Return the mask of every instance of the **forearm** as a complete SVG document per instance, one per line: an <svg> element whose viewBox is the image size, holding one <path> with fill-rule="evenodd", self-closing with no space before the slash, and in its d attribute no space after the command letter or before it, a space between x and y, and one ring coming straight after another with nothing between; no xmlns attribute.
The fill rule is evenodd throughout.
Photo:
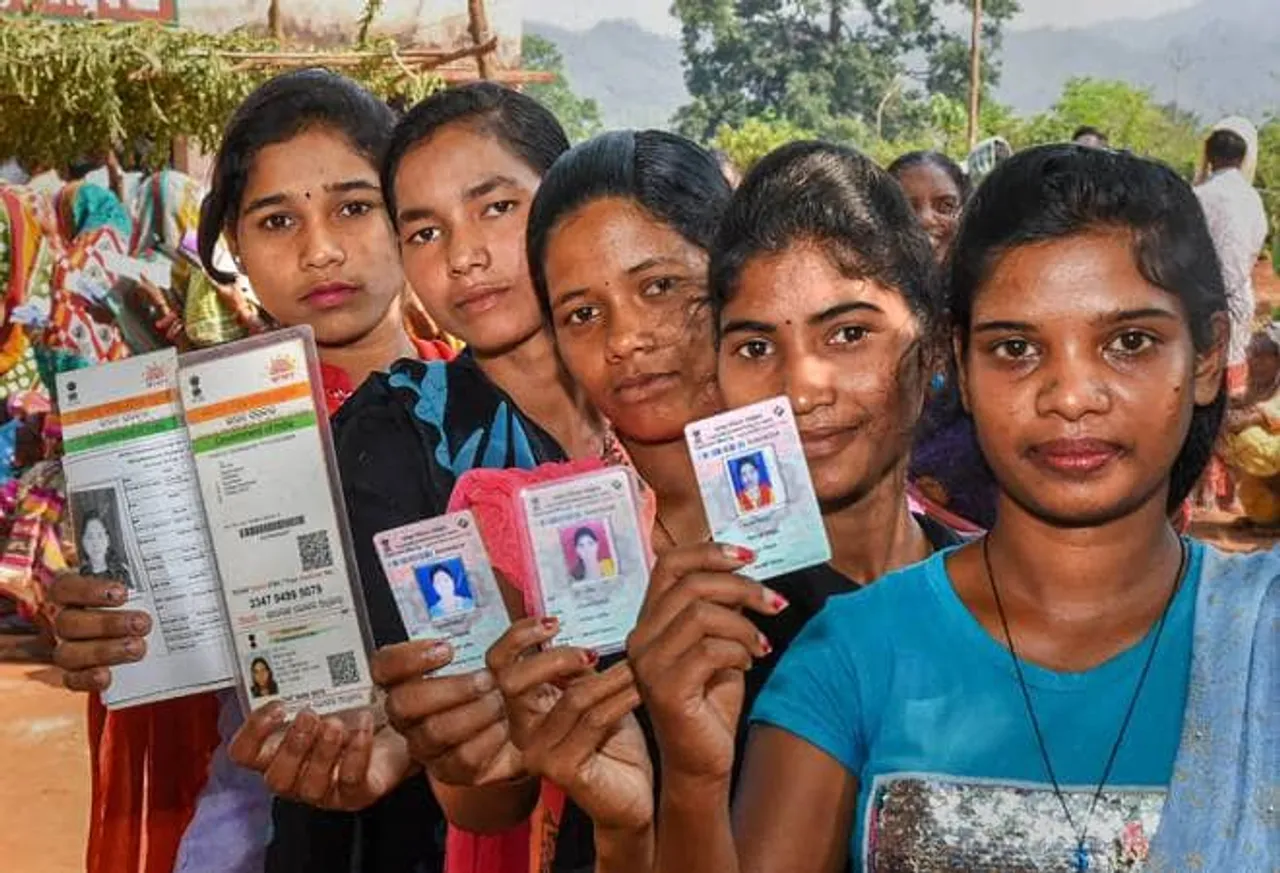
<svg viewBox="0 0 1280 873"><path fill-rule="evenodd" d="M596 856L595 873L650 873L654 872L655 846L654 831L651 825L639 831L596 828L594 834Z"/></svg>
<svg viewBox="0 0 1280 873"><path fill-rule="evenodd" d="M448 820L461 829L478 833L497 833L511 828L528 819L535 809L539 796L540 780L531 776L492 785L478 787L450 785L431 778L432 788Z"/></svg>
<svg viewBox="0 0 1280 873"><path fill-rule="evenodd" d="M740 868L732 829L728 778L721 782L710 782L704 778L690 779L677 774L664 774L658 812L654 873L738 873Z"/></svg>

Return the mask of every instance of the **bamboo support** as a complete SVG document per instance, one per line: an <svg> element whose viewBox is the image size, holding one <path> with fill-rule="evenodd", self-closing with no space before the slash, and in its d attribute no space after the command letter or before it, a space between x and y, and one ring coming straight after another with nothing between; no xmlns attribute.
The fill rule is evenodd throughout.
<svg viewBox="0 0 1280 873"><path fill-rule="evenodd" d="M490 41L489 26L484 0L468 0L469 25L473 43L478 50ZM480 51L476 58L479 75L481 79L492 79L494 71L490 51Z"/></svg>

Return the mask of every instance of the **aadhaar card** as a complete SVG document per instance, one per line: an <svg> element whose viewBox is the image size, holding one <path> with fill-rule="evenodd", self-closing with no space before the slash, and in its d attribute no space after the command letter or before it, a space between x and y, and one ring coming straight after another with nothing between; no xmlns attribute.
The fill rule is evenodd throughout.
<svg viewBox="0 0 1280 873"><path fill-rule="evenodd" d="M604 656L622 650L643 604L651 568L641 531L633 475L627 468L612 468L522 489L519 496L525 518L529 547L535 568L542 614L559 618L561 629L554 643L589 648Z"/></svg>
<svg viewBox="0 0 1280 873"><path fill-rule="evenodd" d="M713 539L720 543L748 547L756 553L756 561L739 572L746 577L761 581L831 560L831 552L789 399L778 397L688 424L685 433Z"/></svg>
<svg viewBox="0 0 1280 873"><path fill-rule="evenodd" d="M63 429L65 472L79 573L120 582L128 592L127 608L146 612L153 618L147 654L141 661L112 668L112 683L102 697L108 708L117 709L234 686L236 670L213 551L200 502L200 493L178 397L176 352L170 349L92 368L57 374L58 405Z"/></svg>
<svg viewBox="0 0 1280 873"><path fill-rule="evenodd" d="M338 483L312 337L309 328L293 328L187 355L180 362L179 379L187 424L239 666L242 694L248 711L279 699L291 717L305 707L323 716L371 704L374 691L367 660L367 622Z"/></svg>
<svg viewBox="0 0 1280 873"><path fill-rule="evenodd" d="M511 622L491 563L471 511L462 511L413 523L377 534L374 543L409 639L447 640L454 648L454 659L434 675L451 675L483 669L487 650L504 634Z"/></svg>

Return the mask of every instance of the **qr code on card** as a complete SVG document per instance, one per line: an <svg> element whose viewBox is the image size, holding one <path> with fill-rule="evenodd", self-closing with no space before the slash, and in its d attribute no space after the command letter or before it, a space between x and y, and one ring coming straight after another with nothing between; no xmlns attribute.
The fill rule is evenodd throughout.
<svg viewBox="0 0 1280 873"><path fill-rule="evenodd" d="M349 651L327 656L327 660L331 683L334 687L338 687L356 684L360 681L360 677L356 657L354 651Z"/></svg>
<svg viewBox="0 0 1280 873"><path fill-rule="evenodd" d="M333 558L327 531L322 530L297 536L297 545L303 573L326 569L333 565Z"/></svg>

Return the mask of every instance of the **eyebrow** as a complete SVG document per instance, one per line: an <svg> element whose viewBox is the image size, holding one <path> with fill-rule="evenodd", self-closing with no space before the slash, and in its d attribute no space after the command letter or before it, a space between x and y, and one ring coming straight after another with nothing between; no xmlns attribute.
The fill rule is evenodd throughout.
<svg viewBox="0 0 1280 873"><path fill-rule="evenodd" d="M517 182L513 177L502 175L495 175L466 189L463 193L463 198L467 200L474 200L491 193L498 188L506 186L518 186Z"/></svg>
<svg viewBox="0 0 1280 873"><path fill-rule="evenodd" d="M811 326L816 326L854 311L868 311L883 314L883 310L874 304L864 301L851 301L834 305L808 318L807 323Z"/></svg>
<svg viewBox="0 0 1280 873"><path fill-rule="evenodd" d="M1128 310L1123 310L1104 314L1092 320L1098 325L1110 325L1146 319L1178 320L1178 314L1163 308L1150 307ZM1024 332L1033 333L1038 330L1035 326L1027 322L1004 320L977 323L973 327L971 333L1010 332Z"/></svg>
<svg viewBox="0 0 1280 873"><path fill-rule="evenodd" d="M743 319L739 319L728 322L721 329L721 335L726 335L738 332L747 332L771 334L777 331L776 325L765 322Z"/></svg>
<svg viewBox="0 0 1280 873"><path fill-rule="evenodd" d="M350 179L339 182L324 185L323 190L330 193L346 193L354 191L367 191L380 192L380 187L377 183L364 179ZM248 204L243 211L244 215L286 203L290 196L283 192L278 192L255 199Z"/></svg>
<svg viewBox="0 0 1280 873"><path fill-rule="evenodd" d="M661 256L656 256L645 259L628 268L625 272L629 275L634 275L645 271L654 267L666 265L687 266L685 262L677 258Z"/></svg>
<svg viewBox="0 0 1280 873"><path fill-rule="evenodd" d="M866 311L883 313L882 309L874 304L864 301L851 301L834 305L807 318L806 323L810 326L817 326L853 311ZM770 334L776 332L777 326L771 323L746 319L739 319L726 323L721 330L722 335L738 332L756 332Z"/></svg>
<svg viewBox="0 0 1280 873"><path fill-rule="evenodd" d="M463 195L464 200L473 200L483 197L504 186L518 186L518 182L513 177L502 175L495 175L464 190ZM435 211L427 207L414 207L398 211L397 218L398 223L407 223L426 220L436 217Z"/></svg>

